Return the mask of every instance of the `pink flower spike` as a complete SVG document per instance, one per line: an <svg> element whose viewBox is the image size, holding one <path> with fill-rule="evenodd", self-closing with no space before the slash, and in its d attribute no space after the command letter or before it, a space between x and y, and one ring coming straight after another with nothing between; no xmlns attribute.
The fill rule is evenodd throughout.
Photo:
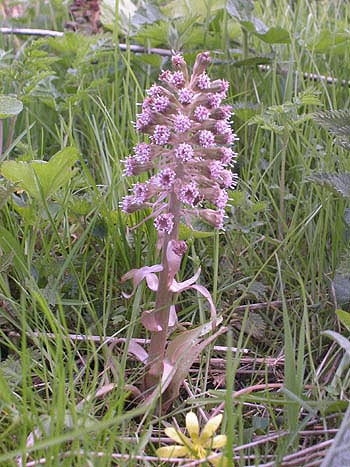
<svg viewBox="0 0 350 467"><path fill-rule="evenodd" d="M160 73L159 78L160 81L164 81L166 83L170 83L172 78L172 74L170 70L165 70Z"/></svg>
<svg viewBox="0 0 350 467"><path fill-rule="evenodd" d="M154 84L151 86L152 87L148 89L147 94L150 97L154 97L158 96L162 94L162 88L156 84Z"/></svg>
<svg viewBox="0 0 350 467"><path fill-rule="evenodd" d="M146 279L148 285L152 291L156 291L158 286L157 279L154 273L159 272L163 270L163 266L159 264L150 267L149 266L145 266L139 269L133 269L123 275L121 279L121 284L131 279L133 280L133 290L131 294L122 293L125 298L129 298L135 293L136 289L143 279ZM156 282L154 278L156 278Z"/></svg>
<svg viewBox="0 0 350 467"><path fill-rule="evenodd" d="M136 124L136 129L141 132L146 129L146 127L150 124L151 124L152 117L150 111L144 111L140 114L136 116L138 117Z"/></svg>
<svg viewBox="0 0 350 467"><path fill-rule="evenodd" d="M222 96L218 93L213 93L215 94L209 94L208 97L208 102L211 108L218 108L220 105L222 100Z"/></svg>
<svg viewBox="0 0 350 467"><path fill-rule="evenodd" d="M148 182L144 182L146 183L137 183L133 186L133 190L134 198L136 203L141 204L146 201L149 191Z"/></svg>
<svg viewBox="0 0 350 467"><path fill-rule="evenodd" d="M167 108L168 109L170 102L168 97L160 95L155 97L152 102L151 107L154 112L166 112Z"/></svg>

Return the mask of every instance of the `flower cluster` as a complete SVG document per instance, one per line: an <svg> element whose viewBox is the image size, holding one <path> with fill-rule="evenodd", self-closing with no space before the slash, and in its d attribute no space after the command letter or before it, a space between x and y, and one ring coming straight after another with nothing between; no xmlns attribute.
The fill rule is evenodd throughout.
<svg viewBox="0 0 350 467"><path fill-rule="evenodd" d="M209 52L198 54L191 77L189 75L186 63L181 54L172 56L173 71L162 71L159 78L163 85L155 84L149 89L136 122L136 127L138 131L148 135L148 142L139 143L134 149L134 153L124 161L125 169L124 174L128 176L138 175L145 171L154 170L155 174L146 182L134 184L132 193L123 199L122 208L124 212L130 213L143 208L152 208L155 219L154 225L160 234L170 234L174 227L174 204L178 204L177 212L190 226L193 217L198 215L218 229L223 227L224 210L228 199L227 189L235 186L238 178L229 168L236 158L236 153L230 148L236 139L230 124L231 106L221 104L228 90L229 83L224 80L211 80L205 70L211 62Z"/></svg>
<svg viewBox="0 0 350 467"><path fill-rule="evenodd" d="M186 414L186 428L190 437L185 436L182 432L172 427L165 428L165 432L167 436L177 443L176 445L171 445L157 449L157 456L165 458L178 457L184 457L190 459L203 459L210 457L210 465L217 467L228 467L227 459L221 454L214 457L215 451L211 450L224 447L227 443L227 439L226 435L218 435L214 436L222 421L222 415L220 414L210 419L206 424L201 433L199 429L199 422L197 417L192 411Z"/></svg>

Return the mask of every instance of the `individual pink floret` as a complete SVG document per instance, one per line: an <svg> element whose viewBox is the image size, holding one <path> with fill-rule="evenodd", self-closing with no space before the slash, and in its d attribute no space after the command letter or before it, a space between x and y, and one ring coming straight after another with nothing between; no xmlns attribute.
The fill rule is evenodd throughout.
<svg viewBox="0 0 350 467"><path fill-rule="evenodd" d="M170 213L165 213L167 214L161 214L155 218L154 223L155 228L160 232L170 234L173 229L174 225L173 218L174 220L174 215Z"/></svg>

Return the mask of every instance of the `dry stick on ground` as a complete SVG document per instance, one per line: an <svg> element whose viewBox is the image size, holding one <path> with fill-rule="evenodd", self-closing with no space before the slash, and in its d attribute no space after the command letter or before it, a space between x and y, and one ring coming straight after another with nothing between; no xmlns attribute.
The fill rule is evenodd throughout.
<svg viewBox="0 0 350 467"><path fill-rule="evenodd" d="M29 35L45 37L45 36L56 37L63 37L65 33L61 31L57 31L42 29L20 28L0 27L0 33L6 34L23 35ZM335 84L339 84L342 86L346 86L350 87L350 80L341 80L335 77L306 72L300 72L296 71L296 74L307 80L318 82L323 81L330 85ZM137 53L144 53L157 54L163 56L171 56L173 51L161 48L146 48L142 46L119 43L118 46L121 51L128 50ZM288 69L284 67L280 67L276 72L284 75L288 73ZM271 67L268 65L258 65L258 68L263 71L270 71ZM236 61L230 61L233 65ZM221 61L226 63L228 61Z"/></svg>
<svg viewBox="0 0 350 467"><path fill-rule="evenodd" d="M86 341L95 342L102 344L112 344L124 343L128 340L125 338L119 338L110 336L104 337L105 338L95 335L68 334L59 337L63 339L68 339L72 341L78 341L82 342ZM54 333L27 332L26 333L27 338L39 337L43 337L51 339L56 339L58 336ZM250 350L245 348L239 349L235 347L231 347L231 352L238 352L246 354L250 352ZM149 344L150 340L141 338L131 338L134 342L142 344ZM18 332L14 331L10 331L7 335L7 337L14 338L20 338L22 334ZM214 350L224 352L226 353L229 350L228 347L222 346L214 346ZM269 360L270 356L266 359Z"/></svg>

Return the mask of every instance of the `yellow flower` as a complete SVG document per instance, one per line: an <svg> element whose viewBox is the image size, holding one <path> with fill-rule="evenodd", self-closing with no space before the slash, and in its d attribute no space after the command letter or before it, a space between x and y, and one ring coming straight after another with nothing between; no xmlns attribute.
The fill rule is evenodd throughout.
<svg viewBox="0 0 350 467"><path fill-rule="evenodd" d="M172 427L166 428L165 431L166 435L178 444L159 448L156 452L158 457L185 457L189 459L204 459L214 454L213 449L221 448L225 446L227 441L226 435L214 435L221 423L222 419L222 415L220 414L210 419L206 424L200 434L198 418L193 412L189 412L186 416L186 428L190 437L186 436L181 432ZM222 455L208 461L215 467L227 467L226 459Z"/></svg>

